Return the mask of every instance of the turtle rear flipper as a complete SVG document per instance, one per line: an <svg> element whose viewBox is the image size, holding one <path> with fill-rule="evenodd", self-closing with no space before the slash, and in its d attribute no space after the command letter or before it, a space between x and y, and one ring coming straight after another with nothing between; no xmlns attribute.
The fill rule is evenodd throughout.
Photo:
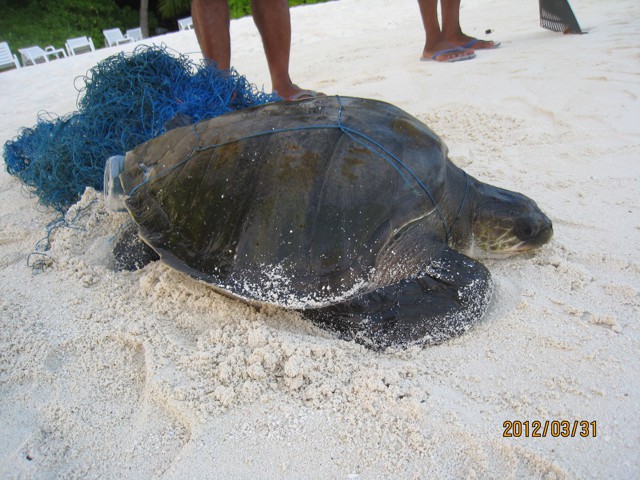
<svg viewBox="0 0 640 480"><path fill-rule="evenodd" d="M127 221L118 231L114 239L113 253L115 262L113 267L118 271L135 271L143 268L150 263L160 258L154 250L141 240L138 234L138 228L134 221Z"/></svg>
<svg viewBox="0 0 640 480"><path fill-rule="evenodd" d="M443 247L442 255L435 260L418 276L359 295L341 303L317 309L301 311L301 313L325 328L337 331L342 335L373 348L384 348L390 346L405 346L412 343L425 344L438 343L463 333L480 320L490 301L492 284L489 271L480 263L448 247Z"/></svg>

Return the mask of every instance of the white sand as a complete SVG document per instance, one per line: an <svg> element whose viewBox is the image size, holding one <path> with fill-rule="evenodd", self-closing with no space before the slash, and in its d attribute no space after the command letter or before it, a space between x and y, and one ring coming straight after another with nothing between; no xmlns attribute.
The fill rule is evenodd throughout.
<svg viewBox="0 0 640 480"><path fill-rule="evenodd" d="M18 180L0 172L0 476L4 478L344 478L640 478L639 296L640 280L640 33L638 0L573 0L573 8L587 36L559 35L538 27L537 1L471 0L463 1L462 22L467 33L482 36L487 28L503 45L495 51L481 51L473 61L450 64L418 62L424 37L415 0L343 0L322 5L291 9L294 32L292 76L300 85L329 93L377 98L398 105L426 122L447 140L454 161L482 180L529 194L552 217L556 238L537 254L486 261L496 282L495 300L481 324L460 338L435 347L380 354L333 338L291 313L275 309L260 311L218 296L207 287L156 263L136 273L114 273L109 266L109 241L123 216L109 215L89 191L79 205L88 207L74 225L81 229L61 229L54 235L47 268L40 274L27 267L27 258L54 215L23 194ZM20 127L33 125L40 110L63 114L75 110L74 78L115 50L111 49L0 74L0 142L11 139ZM598 422L596 438L502 438L506 420L582 420ZM270 87L261 44L251 18L232 22L235 66L253 82ZM193 31L157 38L180 52L198 52Z"/></svg>

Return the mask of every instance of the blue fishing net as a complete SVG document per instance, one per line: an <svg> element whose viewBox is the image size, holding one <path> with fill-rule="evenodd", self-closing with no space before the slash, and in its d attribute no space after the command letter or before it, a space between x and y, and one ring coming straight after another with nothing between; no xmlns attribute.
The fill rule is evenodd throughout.
<svg viewBox="0 0 640 480"><path fill-rule="evenodd" d="M276 96L259 90L234 70L222 71L210 64L193 62L185 55L170 53L165 46L140 46L130 53L120 53L103 60L77 81L81 82L77 104L78 111L61 117L49 114L41 114L35 127L21 129L17 137L5 143L3 152L8 173L19 178L27 190L38 196L41 203L62 212L78 200L87 186L101 191L106 158L115 155L122 155L139 144L164 133L167 129L186 121L195 122L232 111L277 100Z"/></svg>

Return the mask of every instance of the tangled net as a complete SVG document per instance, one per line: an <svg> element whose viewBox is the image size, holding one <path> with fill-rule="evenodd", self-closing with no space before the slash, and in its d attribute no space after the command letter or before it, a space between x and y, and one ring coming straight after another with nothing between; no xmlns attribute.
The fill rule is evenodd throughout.
<svg viewBox="0 0 640 480"><path fill-rule="evenodd" d="M196 64L185 55L171 55L165 46L139 46L131 53L120 53L104 60L91 69L86 76L77 78L85 83L79 90L77 105L78 111L62 117L49 114L41 114L35 127L21 129L17 137L5 143L3 151L8 173L18 177L28 191L38 196L40 203L50 206L63 213L80 198L86 187L102 190L104 166L107 158L114 155L122 155L136 146L165 132L170 124L188 120L195 122L232 111L277 100L276 96L260 91L234 70L222 71L209 64Z"/></svg>

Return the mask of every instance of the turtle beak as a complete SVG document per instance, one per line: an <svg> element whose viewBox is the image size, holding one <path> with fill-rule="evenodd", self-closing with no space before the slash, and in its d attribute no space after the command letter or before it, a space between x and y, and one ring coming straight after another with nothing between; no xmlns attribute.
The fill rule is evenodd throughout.
<svg viewBox="0 0 640 480"><path fill-rule="evenodd" d="M525 218L518 219L514 222L514 226L513 230L518 239L522 242L518 249L521 250L526 250L540 247L550 241L553 236L553 227L552 222L543 212L539 211L534 214L530 214Z"/></svg>

